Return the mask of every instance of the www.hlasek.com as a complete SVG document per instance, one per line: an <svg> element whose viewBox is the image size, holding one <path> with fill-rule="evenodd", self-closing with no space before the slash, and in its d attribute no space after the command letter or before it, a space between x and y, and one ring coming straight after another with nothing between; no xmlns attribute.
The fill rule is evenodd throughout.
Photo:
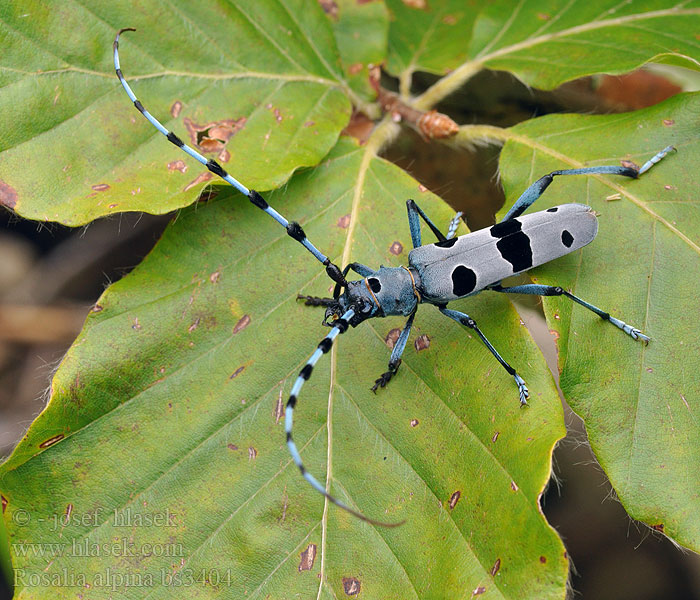
<svg viewBox="0 0 700 600"><path fill-rule="evenodd" d="M137 544L130 538L124 537L114 541L100 543L91 541L86 538L75 539L70 542L50 543L13 543L12 548L16 557L40 557L53 558L62 556L69 557L184 557L185 551L181 543L174 542L162 543L143 543Z"/></svg>
<svg viewBox="0 0 700 600"><path fill-rule="evenodd" d="M19 586L28 588L49 587L58 587L90 589L108 589L114 592L135 588L178 587L209 586L217 587L230 586L233 582L232 574L230 569L203 569L185 568L175 571L165 568L152 572L135 572L120 570L114 570L108 567L103 572L91 573L81 573L65 568L52 572L33 572L29 573L20 568L15 570L15 587Z"/></svg>

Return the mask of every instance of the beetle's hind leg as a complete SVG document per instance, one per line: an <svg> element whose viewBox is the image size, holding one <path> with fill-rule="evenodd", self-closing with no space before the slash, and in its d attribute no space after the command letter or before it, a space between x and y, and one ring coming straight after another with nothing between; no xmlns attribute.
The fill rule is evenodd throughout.
<svg viewBox="0 0 700 600"><path fill-rule="evenodd" d="M505 293L516 293L546 296L565 296L586 308L617 327L622 330L636 340L640 340L647 344L651 339L639 330L616 318L611 316L610 314L557 286L552 286L533 284L525 284L511 287L503 287L499 285L491 286L487 289L498 292Z"/></svg>
<svg viewBox="0 0 700 600"><path fill-rule="evenodd" d="M512 367L501 356L481 331L474 320L468 315L464 313L446 308L446 306L438 306L440 312L446 316L456 321L461 324L474 330L484 344L506 370L514 379L518 387L521 406L526 405L529 395L529 391L524 381Z"/></svg>
<svg viewBox="0 0 700 600"><path fill-rule="evenodd" d="M643 164L641 168L618 166L607 166L587 167L575 169L567 169L554 171L542 177L536 181L524 191L501 221L506 221L519 216L540 197L556 176L567 175L584 175L607 174L623 176L635 179L637 178L663 159L669 153L674 150L674 146L667 146Z"/></svg>

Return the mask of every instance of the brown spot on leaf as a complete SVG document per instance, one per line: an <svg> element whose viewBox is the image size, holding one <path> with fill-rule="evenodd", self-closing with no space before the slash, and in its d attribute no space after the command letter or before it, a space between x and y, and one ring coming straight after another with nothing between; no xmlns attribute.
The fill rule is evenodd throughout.
<svg viewBox="0 0 700 600"><path fill-rule="evenodd" d="M189 118L184 118L184 123L190 137L192 144L196 146L206 153L215 152L220 153L232 136L243 128L247 121L247 117L241 117L237 119L227 119L213 122L203 125L196 124Z"/></svg>
<svg viewBox="0 0 700 600"><path fill-rule="evenodd" d="M225 148L219 153L218 158L218 160L223 163L228 163L231 157L230 152L226 149Z"/></svg>
<svg viewBox="0 0 700 600"><path fill-rule="evenodd" d="M167 163L167 166L170 171L178 171L182 173L186 172L188 168L186 164L185 164L183 160L178 160Z"/></svg>
<svg viewBox="0 0 700 600"><path fill-rule="evenodd" d="M651 528L656 531L664 533L664 524L662 523L658 523L660 524L651 525Z"/></svg>
<svg viewBox="0 0 700 600"><path fill-rule="evenodd" d="M279 109L280 108L275 108L273 112L274 115L276 120L278 123L282 122L283 118Z"/></svg>
<svg viewBox="0 0 700 600"><path fill-rule="evenodd" d="M16 190L4 182L0 180L0 203L8 208L12 209L16 206L17 200L17 194Z"/></svg>
<svg viewBox="0 0 700 600"><path fill-rule="evenodd" d="M337 224L338 227L344 229L348 227L351 219L351 215L350 214L346 214L338 219Z"/></svg>
<svg viewBox="0 0 700 600"><path fill-rule="evenodd" d="M96 304L91 308L91 312L95 313L100 312L104 309L103 308L101 305L97 304Z"/></svg>
<svg viewBox="0 0 700 600"><path fill-rule="evenodd" d="M101 184L96 184L91 186L91 189L98 192L106 191L110 189L110 185L103 183Z"/></svg>
<svg viewBox="0 0 700 600"><path fill-rule="evenodd" d="M278 424L282 417L284 413L284 406L282 396L282 389L280 389L278 399L275 408L274 413L275 423Z"/></svg>
<svg viewBox="0 0 700 600"><path fill-rule="evenodd" d="M411 427L415 427L418 426L419 422L419 420L417 419L412 419L410 422Z"/></svg>
<svg viewBox="0 0 700 600"><path fill-rule="evenodd" d="M674 125L675 123L676 122L672 119L663 119L662 123L663 123L664 126L669 127Z"/></svg>
<svg viewBox="0 0 700 600"><path fill-rule="evenodd" d="M314 544L309 544L305 550L301 552L300 556L301 558L300 563L298 567L298 572L311 570L313 567L317 551L317 546Z"/></svg>
<svg viewBox="0 0 700 600"><path fill-rule="evenodd" d="M475 596L477 596L483 594L486 590L487 589L483 586L478 586L472 593L472 597Z"/></svg>
<svg viewBox="0 0 700 600"><path fill-rule="evenodd" d="M427 9L427 0L402 0L404 5L410 8L413 8L423 10Z"/></svg>
<svg viewBox="0 0 700 600"><path fill-rule="evenodd" d="M184 193L188 191L199 184L211 180L213 177L213 173L206 171L199 174L196 178L186 185L183 189Z"/></svg>
<svg viewBox="0 0 700 600"><path fill-rule="evenodd" d="M628 168L634 169L638 171L640 168L640 166L634 162L630 160L622 160L621 163L622 166Z"/></svg>
<svg viewBox="0 0 700 600"><path fill-rule="evenodd" d="M315 122L310 120L304 123L304 127L311 127L315 125Z"/></svg>
<svg viewBox="0 0 700 600"><path fill-rule="evenodd" d="M215 271L210 275L209 279L212 284L216 284L219 280L221 275L220 271Z"/></svg>
<svg viewBox="0 0 700 600"><path fill-rule="evenodd" d="M132 329L136 330L140 330L142 328L140 324L139 323L138 318L135 318L133 323L132 325Z"/></svg>
<svg viewBox="0 0 700 600"><path fill-rule="evenodd" d="M501 559L497 558L494 564L490 570L490 575L495 576L498 572L500 568L501 564Z"/></svg>
<svg viewBox="0 0 700 600"><path fill-rule="evenodd" d="M416 351L420 351L430 348L430 339L428 335L424 334L418 336L414 342L414 346Z"/></svg>
<svg viewBox="0 0 700 600"><path fill-rule="evenodd" d="M355 75L359 73L363 70L364 66L362 63L354 63L348 67L348 73L351 75Z"/></svg>
<svg viewBox="0 0 700 600"><path fill-rule="evenodd" d="M4 513L8 504L8 500L4 496L0 495L0 499L2 506L2 512Z"/></svg>
<svg viewBox="0 0 700 600"><path fill-rule="evenodd" d="M338 7L337 3L333 0L318 0L320 5L326 14L332 19L337 20L338 16Z"/></svg>
<svg viewBox="0 0 700 600"><path fill-rule="evenodd" d="M238 449L238 448L235 444L231 443L228 443L227 446L227 448L233 451L237 451Z"/></svg>
<svg viewBox="0 0 700 600"><path fill-rule="evenodd" d="M70 521L70 517L72 513L73 509L73 507L72 503L69 503L66 508L64 519L64 522L67 523Z"/></svg>
<svg viewBox="0 0 700 600"><path fill-rule="evenodd" d="M515 482L513 481L512 480L510 486L513 491L516 492L520 489L519 488Z"/></svg>
<svg viewBox="0 0 700 600"><path fill-rule="evenodd" d="M394 254L395 255L399 255L403 251L403 247L401 243L398 241L394 241L390 247L389 249L390 253Z"/></svg>
<svg viewBox="0 0 700 600"><path fill-rule="evenodd" d="M201 321L201 317L197 317L195 321L189 327L187 332L191 333L196 330L199 325Z"/></svg>
<svg viewBox="0 0 700 600"><path fill-rule="evenodd" d="M547 561L546 557L544 556L540 556L539 559L540 563L545 564Z"/></svg>
<svg viewBox="0 0 700 600"><path fill-rule="evenodd" d="M176 101L171 105L170 112L170 113L173 118L177 118L179 115L181 111L183 105L180 101Z"/></svg>
<svg viewBox="0 0 700 600"><path fill-rule="evenodd" d="M453 15L445 15L447 16L443 17L442 22L447 25L455 25L457 22L457 18Z"/></svg>
<svg viewBox="0 0 700 600"><path fill-rule="evenodd" d="M113 203L108 205L108 208L112 209L117 207L118 205L118 203Z"/></svg>
<svg viewBox="0 0 700 600"><path fill-rule="evenodd" d="M244 314L235 325L232 332L233 334L237 334L249 325L251 321L250 315Z"/></svg>
<svg viewBox="0 0 700 600"><path fill-rule="evenodd" d="M257 456L257 449L251 446L248 449L248 456L249 460L254 460Z"/></svg>
<svg viewBox="0 0 700 600"><path fill-rule="evenodd" d="M357 578L351 577L343 577L342 581L345 594L349 596L358 595L361 590L361 582Z"/></svg>
<svg viewBox="0 0 700 600"><path fill-rule="evenodd" d="M57 443L63 439L64 439L65 435L63 434L58 434L50 438L39 444L39 448L45 449Z"/></svg>
<svg viewBox="0 0 700 600"><path fill-rule="evenodd" d="M458 490L454 492L453 492L451 496L450 495L449 506L450 509L454 509L461 496L461 492Z"/></svg>
<svg viewBox="0 0 700 600"><path fill-rule="evenodd" d="M421 193L424 193L428 191L428 188L421 184L419 184L418 188Z"/></svg>
<svg viewBox="0 0 700 600"><path fill-rule="evenodd" d="M683 395L685 394L680 393L680 396L687 409L689 410L689 405L685 396Z"/></svg>
<svg viewBox="0 0 700 600"><path fill-rule="evenodd" d="M547 21L552 18L551 17L549 14L545 13L538 13L537 16L538 19L543 21Z"/></svg>
<svg viewBox="0 0 700 600"><path fill-rule="evenodd" d="M236 369L230 377L229 379L233 379L243 372L245 368L245 366L240 366L240 367Z"/></svg>
<svg viewBox="0 0 700 600"><path fill-rule="evenodd" d="M385 338L385 344L392 350L400 336L401 330L397 328L390 330Z"/></svg>
<svg viewBox="0 0 700 600"><path fill-rule="evenodd" d="M492 442L495 443L497 440L500 434L501 433L497 431L493 434L492 438Z"/></svg>

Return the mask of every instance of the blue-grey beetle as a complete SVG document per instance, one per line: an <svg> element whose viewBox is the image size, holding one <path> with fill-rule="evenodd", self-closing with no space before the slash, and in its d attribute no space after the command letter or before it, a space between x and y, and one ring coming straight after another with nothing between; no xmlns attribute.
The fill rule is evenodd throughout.
<svg viewBox="0 0 700 600"><path fill-rule="evenodd" d="M248 189L226 172L216 161L207 159L167 129L145 109L123 77L120 67L118 49L120 34L133 28L119 30L113 45L116 74L130 99L147 120L170 141L248 197L251 202L272 217L325 266L327 274L336 283L333 298L300 296L307 304L327 307L324 323L332 327L300 372L293 386L286 406L285 427L289 451L305 479L318 491L335 504L363 520L377 525L394 526L401 523L384 523L370 519L332 496L305 468L292 437L293 412L301 389L320 357L331 349L333 341L338 335L370 318L399 315L408 319L393 348L387 370L374 382L373 391L385 386L397 372L418 305L422 303L434 304L446 316L472 329L504 368L515 379L521 404L526 405L529 394L524 381L491 344L469 315L446 308L449 302L484 290L545 296L563 295L583 306L619 328L636 340L648 342L649 338L636 329L560 287L532 284L502 287L501 280L570 253L590 243L597 233L597 218L589 207L579 204L565 204L527 215L520 216L559 175L609 174L636 178L657 163L674 148L668 145L638 169L626 166L605 166L559 170L544 176L528 187L501 221L493 226L458 237L451 237L457 227L452 224L446 237L412 199L407 201L408 219L413 248L409 254L407 266L373 269L357 263L348 264L342 271L311 243L298 223L288 221L267 203L258 192ZM421 217L439 240L435 243L422 245L420 225ZM361 276L360 280L348 281L346 277L350 269Z"/></svg>

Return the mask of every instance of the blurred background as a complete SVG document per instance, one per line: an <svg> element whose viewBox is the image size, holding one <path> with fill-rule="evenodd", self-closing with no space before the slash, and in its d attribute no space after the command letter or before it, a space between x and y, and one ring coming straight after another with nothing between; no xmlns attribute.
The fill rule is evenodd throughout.
<svg viewBox="0 0 700 600"><path fill-rule="evenodd" d="M22 220L0 207L0 460L8 456L47 401L52 375L81 328L88 311L108 284L124 276L138 264L154 245L173 215L157 216L129 213L101 220L79 229ZM583 424L566 406L568 434L555 451L553 480L542 500L544 513L563 539L575 569L571 574L572 597L587 600L700 600L700 556L675 547L664 535L628 518L589 449ZM462 124L488 124L506 127L530 118L554 112L604 113L621 112L653 105L679 92L700 89L698 74L667 67L653 67L621 77L586 78L569 83L552 92L540 92L527 88L506 73L484 72L470 81L468 88L449 97L438 109ZM409 129L384 155L463 213L471 230L491 225L504 200L497 181L498 146L491 146L467 152L436 142L428 143ZM556 360L553 342L542 317L537 297L517 306L543 351L556 378ZM0 600L12 598L9 582L3 580L0 568ZM0 522L0 562L7 562L6 542ZM417 94L434 81L429 76L415 81ZM395 82L382 80L383 87L396 90Z"/></svg>

